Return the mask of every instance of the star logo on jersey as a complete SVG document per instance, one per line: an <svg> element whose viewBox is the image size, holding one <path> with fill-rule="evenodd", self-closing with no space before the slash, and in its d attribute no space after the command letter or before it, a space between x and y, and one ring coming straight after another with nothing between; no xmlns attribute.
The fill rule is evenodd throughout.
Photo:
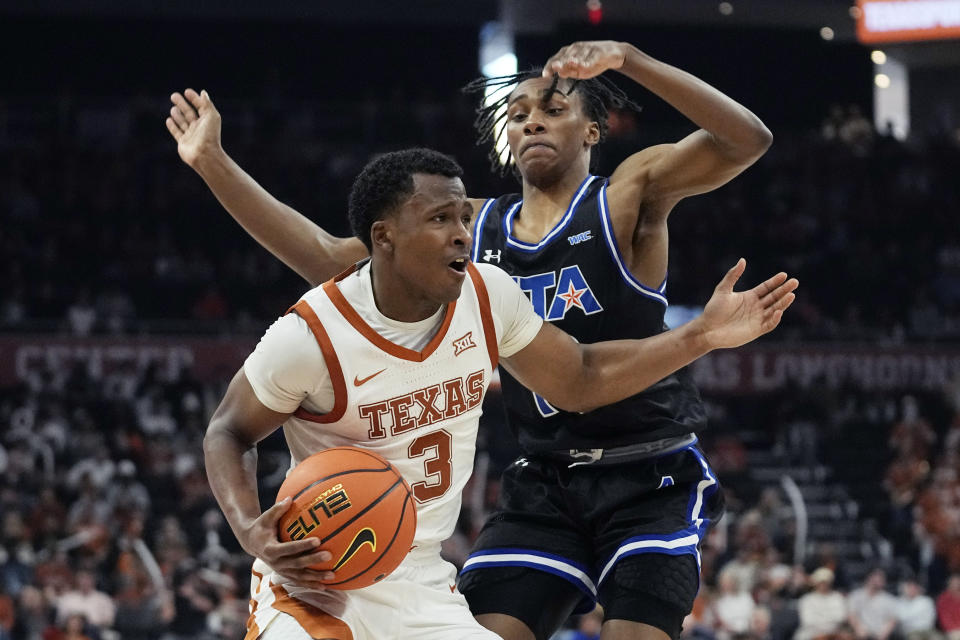
<svg viewBox="0 0 960 640"><path fill-rule="evenodd" d="M501 259L501 250L496 250L496 252L490 249L486 249L484 255L482 259L488 263L494 261L499 264Z"/></svg>
<svg viewBox="0 0 960 640"><path fill-rule="evenodd" d="M536 313L547 321L561 321L569 310L576 307L586 315L602 312L603 308L600 304L578 265L567 265L559 272L548 272L526 276L514 276L514 280L529 297Z"/></svg>
<svg viewBox="0 0 960 640"><path fill-rule="evenodd" d="M476 345L472 337L472 331L467 333L463 336L454 340L452 343L455 351L454 355L458 356L465 351L476 346Z"/></svg>
<svg viewBox="0 0 960 640"><path fill-rule="evenodd" d="M565 304L562 314L565 314L570 308L575 306L585 311L586 310L581 300L581 296L587 291L587 288L577 289L571 280L568 284L568 289L566 293L558 293L556 297L563 300Z"/></svg>

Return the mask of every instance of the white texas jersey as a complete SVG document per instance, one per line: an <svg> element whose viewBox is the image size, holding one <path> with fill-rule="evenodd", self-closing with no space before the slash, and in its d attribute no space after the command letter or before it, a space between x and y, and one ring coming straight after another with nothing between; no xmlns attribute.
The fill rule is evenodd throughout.
<svg viewBox="0 0 960 640"><path fill-rule="evenodd" d="M461 493L472 472L481 404L498 359L497 338L486 287L476 268L470 264L459 299L447 305L441 327L423 350L417 351L392 343L370 327L345 298L337 283L354 270L310 291L290 310L304 318L320 345L334 390L334 405L330 412L317 416L300 407L283 428L295 464L319 450L342 445L360 446L378 453L394 465L410 485L416 501L418 525L414 544L423 548L434 547L453 533L461 505Z"/></svg>

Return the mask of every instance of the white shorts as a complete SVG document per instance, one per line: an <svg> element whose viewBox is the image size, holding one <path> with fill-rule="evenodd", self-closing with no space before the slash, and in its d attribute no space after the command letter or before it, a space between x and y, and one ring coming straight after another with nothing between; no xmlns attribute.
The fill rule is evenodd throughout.
<svg viewBox="0 0 960 640"><path fill-rule="evenodd" d="M282 580L258 559L254 564L254 573L251 586L251 613L245 640L306 640L310 639L353 640L451 640L500 640L496 634L484 628L475 621L463 596L455 588L456 568L432 552L429 557L417 559L411 554L398 569L381 582L365 588L351 591L320 591L279 584L273 580Z"/></svg>

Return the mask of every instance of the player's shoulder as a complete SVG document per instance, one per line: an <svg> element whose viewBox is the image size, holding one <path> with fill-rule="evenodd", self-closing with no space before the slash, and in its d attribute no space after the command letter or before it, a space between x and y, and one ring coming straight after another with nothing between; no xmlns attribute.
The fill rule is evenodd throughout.
<svg viewBox="0 0 960 640"><path fill-rule="evenodd" d="M314 341L314 335L310 325L311 318L305 316L302 311L298 311L298 307L304 302L316 315L316 303L320 296L324 295L321 285L304 293L298 301L294 304L267 329L266 335L270 337L273 344L279 347L292 347L305 340Z"/></svg>
<svg viewBox="0 0 960 640"><path fill-rule="evenodd" d="M492 287L498 288L505 287L515 287L516 285L511 276L505 271L496 265L485 263L472 263L481 277L488 290Z"/></svg>

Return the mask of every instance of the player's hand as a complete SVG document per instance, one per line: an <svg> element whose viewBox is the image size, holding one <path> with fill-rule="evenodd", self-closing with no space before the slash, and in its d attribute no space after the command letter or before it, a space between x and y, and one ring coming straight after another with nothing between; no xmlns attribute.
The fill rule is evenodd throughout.
<svg viewBox="0 0 960 640"><path fill-rule="evenodd" d="M709 348L733 348L749 342L777 327L781 320L783 312L791 305L795 298L794 292L800 283L794 278L789 279L786 273L779 273L750 290L739 292L733 291L733 287L746 268L746 262L742 257L716 287L701 316L694 322L700 322Z"/></svg>
<svg viewBox="0 0 960 640"><path fill-rule="evenodd" d="M206 91L197 92L189 88L182 93L176 92L171 95L172 107L166 121L167 128L177 143L179 156L188 165L196 169L199 162L215 153L222 153L221 140L221 117Z"/></svg>
<svg viewBox="0 0 960 640"><path fill-rule="evenodd" d="M586 79L597 76L610 69L619 69L624 64L626 53L626 45L620 42L612 41L589 41L585 42L576 42L562 48L548 60L543 69L543 77L549 77L556 73L565 78Z"/></svg>
<svg viewBox="0 0 960 640"><path fill-rule="evenodd" d="M279 540L277 534L279 520L290 507L292 503L289 497L275 504L261 514L251 525L241 541L245 550L268 564L277 574L298 585L316 589L324 588L323 581L333 580L335 573L328 571L321 571L309 568L313 564L329 562L332 557L329 551L319 549L320 541L316 538L304 538L296 541L284 542Z"/></svg>

